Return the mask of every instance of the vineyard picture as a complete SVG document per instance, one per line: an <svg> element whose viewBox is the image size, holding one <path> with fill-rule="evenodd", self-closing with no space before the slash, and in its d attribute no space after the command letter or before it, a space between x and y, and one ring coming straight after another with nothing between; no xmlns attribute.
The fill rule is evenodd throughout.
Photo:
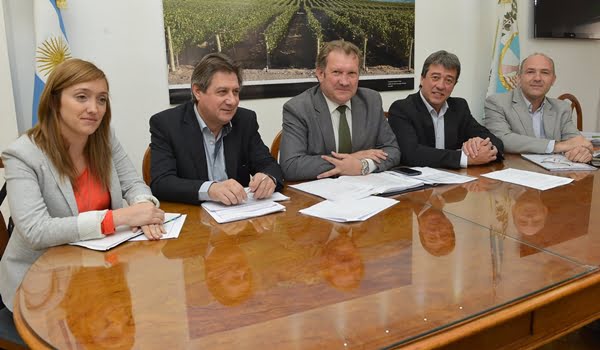
<svg viewBox="0 0 600 350"><path fill-rule="evenodd" d="M186 0L163 0L167 60L169 65L169 85L188 85L194 65L206 54L213 52L222 52L239 61L244 69L244 80L251 84L285 80L292 82L314 80L315 58L322 43L333 40L341 39L355 43L363 52L364 63L361 69L361 77L396 77L413 74L414 20L414 0Z"/></svg>

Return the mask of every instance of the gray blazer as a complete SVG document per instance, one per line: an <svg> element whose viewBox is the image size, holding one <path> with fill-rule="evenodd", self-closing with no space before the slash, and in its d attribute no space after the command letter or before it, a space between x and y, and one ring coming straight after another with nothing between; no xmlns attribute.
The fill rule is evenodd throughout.
<svg viewBox="0 0 600 350"><path fill-rule="evenodd" d="M516 153L545 153L549 140L554 140L558 142L580 135L580 133L573 122L571 108L567 102L552 98L546 98L543 109L543 119L544 131L548 139L539 139L535 137L532 120L529 114L528 109L520 88L509 92L490 96L486 99L485 108L484 125L503 142L505 152Z"/></svg>
<svg viewBox="0 0 600 350"><path fill-rule="evenodd" d="M283 128L280 152L280 161L285 179L293 181L314 179L320 174L333 168L332 164L322 159L320 155L329 155L336 150L335 139L330 113L327 104L318 84L295 97L283 106ZM400 160L400 151L393 132L383 114L381 95L375 91L359 87L357 92L351 100L352 110L352 146L353 152L370 149L383 149L388 155L387 159L377 166L377 171L384 171L398 164Z"/></svg>
<svg viewBox="0 0 600 350"><path fill-rule="evenodd" d="M107 210L79 213L72 186L68 179L61 179L55 167L42 151L26 135L22 135L1 154L5 167L5 174L7 185L7 197L15 226L3 256L0 262L0 295L7 308L13 310L13 297L25 274L31 265L50 247L77 241L102 237L101 224ZM112 209L123 208L123 197L131 204L149 200L158 205L158 202L136 172L132 163L112 132L111 138L112 150L112 162L110 192Z"/></svg>

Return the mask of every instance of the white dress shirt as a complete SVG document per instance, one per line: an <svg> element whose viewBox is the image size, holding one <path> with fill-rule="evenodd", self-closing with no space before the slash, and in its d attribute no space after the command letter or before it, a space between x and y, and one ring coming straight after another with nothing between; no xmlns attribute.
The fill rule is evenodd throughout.
<svg viewBox="0 0 600 350"><path fill-rule="evenodd" d="M334 135L336 151L338 150L339 137L339 133L340 113L337 109L340 105L330 100L327 96L323 95L327 104L331 117ZM345 113L350 132L351 140L352 138L352 112L351 101L348 101L344 104L347 108ZM367 158L366 159L369 165L369 174L376 170L376 166L374 160Z"/></svg>
<svg viewBox="0 0 600 350"><path fill-rule="evenodd" d="M431 116L434 127L435 137L435 147L438 149L445 149L445 133L444 116L448 109L447 101L445 101L441 108L439 114L428 102L423 96L421 91L419 91L420 96ZM460 166L463 168L467 168L468 164L468 160L466 155L461 148L461 153Z"/></svg>

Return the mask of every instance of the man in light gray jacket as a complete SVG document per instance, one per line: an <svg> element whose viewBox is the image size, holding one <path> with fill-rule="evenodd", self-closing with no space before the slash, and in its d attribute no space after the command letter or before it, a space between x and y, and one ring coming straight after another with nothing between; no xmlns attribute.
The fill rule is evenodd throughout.
<svg viewBox="0 0 600 350"><path fill-rule="evenodd" d="M489 96L486 101L484 123L487 128L504 142L505 152L520 153L538 153L542 154L563 153L569 160L577 162L589 162L592 157L592 144L582 136L572 121L571 108L567 102L545 96L556 80L554 61L545 54L535 53L522 60L519 73L520 87L510 92Z"/></svg>

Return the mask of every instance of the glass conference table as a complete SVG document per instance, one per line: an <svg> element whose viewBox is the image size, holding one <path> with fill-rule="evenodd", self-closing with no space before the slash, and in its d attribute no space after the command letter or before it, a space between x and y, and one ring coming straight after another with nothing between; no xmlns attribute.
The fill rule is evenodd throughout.
<svg viewBox="0 0 600 350"><path fill-rule="evenodd" d="M105 348L302 349L318 348L331 349L420 348L481 348L524 347L542 343L600 317L597 296L600 292L600 231L592 214L599 211L599 175L595 172L559 174L578 177L573 184L542 192L520 186L481 179L463 186L442 186L398 196L399 203L363 223L339 224L298 214L298 210L317 203L321 199L287 187L283 192L292 199L284 203L286 212L228 224L216 224L200 207L163 202L163 209L188 215L179 239L154 242L129 242L105 253L69 246L50 248L30 269L19 290L15 305L15 322L25 341L35 348ZM461 171L474 176L508 166L544 172L519 157L509 156L505 162Z"/></svg>

